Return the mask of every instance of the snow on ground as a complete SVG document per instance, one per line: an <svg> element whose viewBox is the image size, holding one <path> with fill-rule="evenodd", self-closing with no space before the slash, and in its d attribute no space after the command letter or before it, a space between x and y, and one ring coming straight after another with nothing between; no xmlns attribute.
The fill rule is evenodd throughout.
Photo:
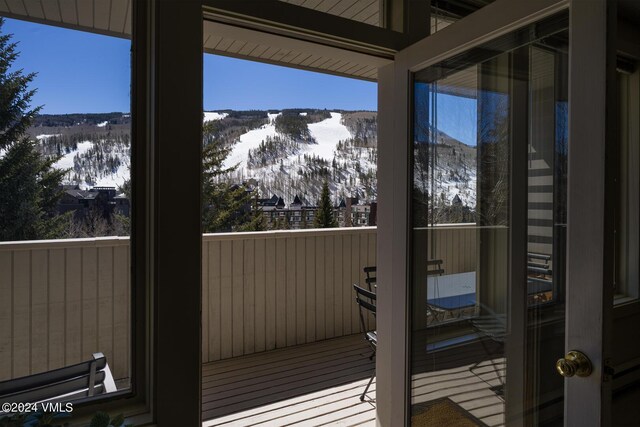
<svg viewBox="0 0 640 427"><path fill-rule="evenodd" d="M119 166L116 172L112 174L110 172L107 176L98 177L95 182L90 184L84 181L84 178L79 184L82 189L88 189L95 186L118 187L124 184L124 182L130 178L130 163L127 156L121 155L120 157L123 164ZM85 153L94 146L94 143L90 141L84 141L79 143L78 144L78 149L66 154L59 160L53 164L53 167L60 169L71 169L64 182L70 184L74 173L74 159L76 155L81 155Z"/></svg>
<svg viewBox="0 0 640 427"><path fill-rule="evenodd" d="M58 169L73 169L74 165L74 158L76 154L82 154L86 152L94 146L93 142L89 141L85 141L77 144L78 149L66 154L59 160L52 165Z"/></svg>
<svg viewBox="0 0 640 427"><path fill-rule="evenodd" d="M273 124L277 116L281 115L281 113L268 113L269 122Z"/></svg>
<svg viewBox="0 0 640 427"><path fill-rule="evenodd" d="M97 127L105 127L107 126L109 122L107 121L103 121L105 122L102 122L98 124L97 123Z"/></svg>
<svg viewBox="0 0 640 427"><path fill-rule="evenodd" d="M275 114L268 114L269 119L269 123L258 128L241 135L239 142L235 144L232 151L225 161L223 166L226 168L239 164L240 169L246 167L246 161L248 157L249 150L256 149L268 136L272 137L277 135L275 128L275 119L280 113Z"/></svg>
<svg viewBox="0 0 640 427"><path fill-rule="evenodd" d="M40 134L42 135L37 135L36 138L38 141L43 140L45 140L55 136L61 136L61 134Z"/></svg>
<svg viewBox="0 0 640 427"><path fill-rule="evenodd" d="M331 112L331 118L322 121L317 123L313 123L308 125L311 136L316 140L317 145L308 145L308 151L316 155L329 161L333 159L337 144L341 140L345 140L352 137L347 127L341 123L342 114Z"/></svg>
<svg viewBox="0 0 640 427"><path fill-rule="evenodd" d="M476 196L475 192L476 186L476 175L474 170L473 172L469 174L469 181L464 184L458 182L446 181L440 183L439 187L440 191L445 193L445 197L450 203L457 194L464 204L473 208L476 206ZM463 184L463 188L459 187Z"/></svg>
<svg viewBox="0 0 640 427"><path fill-rule="evenodd" d="M231 153L225 162L225 167L239 164L235 179L243 180L249 178L254 178L264 186L263 191L269 195L275 193L285 198L287 202L291 201L296 194L315 199L317 190L312 183L298 182L295 187L287 188L285 183L289 180L296 181L301 169L305 169L305 161L302 155L316 156L331 162L334 158L345 167L344 171L350 176L356 177L354 181L349 182L345 180L339 183L330 183L333 192L351 194L354 188L361 186L358 170L365 172L376 169L376 164L369 160L371 149L358 147L350 147L348 155L343 152L337 155L336 150L339 142L352 138L348 128L341 123L342 114L335 112L330 112L331 117L320 122L308 124L310 135L314 138L315 143L299 145L301 152L282 159L277 163L262 167L246 168L249 149L255 149L266 137L278 135L275 130L274 121L278 114L269 114L270 123L241 136L239 142L234 145ZM375 191L367 196L375 197Z"/></svg>
<svg viewBox="0 0 640 427"><path fill-rule="evenodd" d="M114 174L110 174L106 176L98 178L94 186L103 187L115 187L117 188L123 185L126 180L130 179L131 174L130 171L130 166L128 163L120 165L118 169Z"/></svg>
<svg viewBox="0 0 640 427"><path fill-rule="evenodd" d="M203 122L206 123L206 122L220 120L228 116L228 113L208 112L204 112L204 117Z"/></svg>
<svg viewBox="0 0 640 427"><path fill-rule="evenodd" d="M312 154L330 161L333 159L335 150L339 141L351 138L349 130L341 122L342 114L332 112L330 118L317 123L309 124L308 126L311 136L316 140L317 144L302 145L303 150L308 154ZM228 167L238 164L240 168L246 168L246 161L248 157L249 150L255 149L268 137L273 137L277 135L275 128L275 119L280 113L268 113L269 123L257 129L254 129L242 135L239 142L235 144L232 151L225 161L223 166Z"/></svg>
<svg viewBox="0 0 640 427"><path fill-rule="evenodd" d="M437 194L443 193L446 200L450 202L458 195L464 204L472 208L476 207L477 170L472 166L466 168L463 181L452 180L447 178L450 172L450 166L438 165L437 164L435 174L440 177L436 179L435 185L436 189L432 190ZM416 184L430 192L431 182L426 176L424 181L416 176Z"/></svg>

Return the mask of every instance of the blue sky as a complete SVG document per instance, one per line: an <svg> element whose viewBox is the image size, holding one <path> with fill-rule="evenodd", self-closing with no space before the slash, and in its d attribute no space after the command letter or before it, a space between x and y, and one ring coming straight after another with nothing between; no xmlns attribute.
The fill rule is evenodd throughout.
<svg viewBox="0 0 640 427"><path fill-rule="evenodd" d="M31 87L39 89L32 100L33 105L44 105L42 113L57 113L129 111L130 81L130 41L14 20L6 19L1 32L15 34L11 41L18 42L19 57L14 63L14 68L23 69L25 73L34 72L38 73Z"/></svg>
<svg viewBox="0 0 640 427"><path fill-rule="evenodd" d="M439 112L437 118L437 128L443 131L452 137L468 145L476 145L477 133L477 102L475 99L439 93L437 96L437 100Z"/></svg>
<svg viewBox="0 0 640 427"><path fill-rule="evenodd" d="M476 145L477 141L477 125L478 121L477 114L477 100L473 98L452 95L445 93L436 93L437 114L435 121L436 127L450 136L468 145ZM417 118L427 124L431 120L435 119L431 117L426 117L429 113L429 85L419 82L415 86L414 90L416 99L415 103Z"/></svg>
<svg viewBox="0 0 640 427"><path fill-rule="evenodd" d="M204 110L211 110L229 108L239 110L252 109L306 108L304 107L353 110L377 110L377 84L370 82L260 63L207 54L204 58Z"/></svg>
<svg viewBox="0 0 640 427"><path fill-rule="evenodd" d="M129 111L130 81L130 42L126 40L30 23L6 18L2 33L14 34L13 41L19 41L20 56L13 67L38 74L32 85L39 90L33 99L33 105L45 105L41 113L56 114L60 113ZM205 55L204 64L204 110L229 109L271 109L305 107L354 110L358 109L377 110L377 85L373 83L212 55Z"/></svg>
<svg viewBox="0 0 640 427"><path fill-rule="evenodd" d="M130 42L126 40L14 20L6 19L2 32L14 34L13 40L19 42L20 56L13 67L29 72L38 72L32 86L38 89L32 105L44 105L42 113L51 114L129 111L130 83ZM310 108L356 110L377 110L377 87L375 83L225 57L206 54L204 58L204 85L203 102L205 110L233 109L237 110L254 109ZM476 133L476 100L439 94L438 99L439 111L437 127L451 136L467 144L475 145Z"/></svg>

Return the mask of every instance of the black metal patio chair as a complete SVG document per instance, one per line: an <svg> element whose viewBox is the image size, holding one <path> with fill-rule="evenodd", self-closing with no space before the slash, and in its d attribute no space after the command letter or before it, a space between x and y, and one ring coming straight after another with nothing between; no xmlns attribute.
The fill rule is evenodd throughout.
<svg viewBox="0 0 640 427"><path fill-rule="evenodd" d="M483 361L478 361L469 367L469 371L476 376L489 385L491 390L497 395L502 398L504 390L504 375L502 366L503 362L496 362L495 356L500 356L503 350L507 331L507 320L505 314L496 313L488 307L482 304L479 304L483 314L470 318L470 324L479 334L481 338L480 342L485 352L490 358L488 363L493 369L499 384L493 386L480 375L475 372ZM501 351L492 350L487 341L496 343L499 347Z"/></svg>
<svg viewBox="0 0 640 427"><path fill-rule="evenodd" d="M367 313L376 314L376 294L360 287L355 284L353 286L356 293L356 301L359 307L359 313L362 331L365 339L372 349L372 353L368 359L372 361L375 356L377 347L377 331L368 331L367 324L365 318ZM365 396L375 376L375 366L372 375L365 389L360 397L360 401L364 401Z"/></svg>
<svg viewBox="0 0 640 427"><path fill-rule="evenodd" d="M377 284L377 270L376 266L364 266L363 270L366 276L365 281L367 285L370 292L376 292Z"/></svg>

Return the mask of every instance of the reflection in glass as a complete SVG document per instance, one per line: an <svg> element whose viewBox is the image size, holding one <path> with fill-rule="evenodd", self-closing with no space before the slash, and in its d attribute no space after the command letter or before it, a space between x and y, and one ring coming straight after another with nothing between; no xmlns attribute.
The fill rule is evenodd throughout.
<svg viewBox="0 0 640 427"><path fill-rule="evenodd" d="M443 29L462 18L486 6L495 0L481 0L463 1L441 0L430 0L429 4L431 9L430 24L430 34L433 34Z"/></svg>
<svg viewBox="0 0 640 427"><path fill-rule="evenodd" d="M527 417L534 425L552 425L562 421L562 379L547 367L554 365L545 358L562 353L564 334L563 276L566 212L567 98L567 38L565 17L559 16L519 31L417 73L414 80L414 104L411 218L412 227L411 298L411 425L437 425L440 419L465 425L504 425L509 419ZM511 265L513 245L521 245L524 256L519 260L523 276L515 281ZM527 203L526 218L512 216L513 203ZM524 389L508 388L515 375Z"/></svg>
<svg viewBox="0 0 640 427"><path fill-rule="evenodd" d="M131 231L131 121L129 91L131 44L128 40L0 17L0 149L0 348L0 402L67 402L132 388L132 294L130 237ZM123 9L119 29L130 34ZM115 105L121 107L120 112L112 112Z"/></svg>

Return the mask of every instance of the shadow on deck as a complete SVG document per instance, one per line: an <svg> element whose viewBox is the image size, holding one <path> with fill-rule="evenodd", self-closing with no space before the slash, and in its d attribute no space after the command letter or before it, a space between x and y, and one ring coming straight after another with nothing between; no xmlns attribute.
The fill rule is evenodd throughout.
<svg viewBox="0 0 640 427"><path fill-rule="evenodd" d="M374 362L367 359L372 352L360 333L350 336L209 363L203 365L202 403L204 426L225 425L259 425L263 423L273 425L274 421L279 425L320 425L339 421L343 425L375 424L375 381L363 403L358 399L374 367Z"/></svg>
<svg viewBox="0 0 640 427"><path fill-rule="evenodd" d="M318 426L322 425L375 426L375 380L363 403L359 399L375 364L369 360L370 349L360 334L210 363L203 365L203 426ZM498 393L502 388L506 365L505 359L496 351L491 351L492 357L485 353L479 340L460 346L455 346L436 352L415 355L411 397L414 413L418 414L445 400L464 416L466 425L497 427L504 425L504 401Z"/></svg>

